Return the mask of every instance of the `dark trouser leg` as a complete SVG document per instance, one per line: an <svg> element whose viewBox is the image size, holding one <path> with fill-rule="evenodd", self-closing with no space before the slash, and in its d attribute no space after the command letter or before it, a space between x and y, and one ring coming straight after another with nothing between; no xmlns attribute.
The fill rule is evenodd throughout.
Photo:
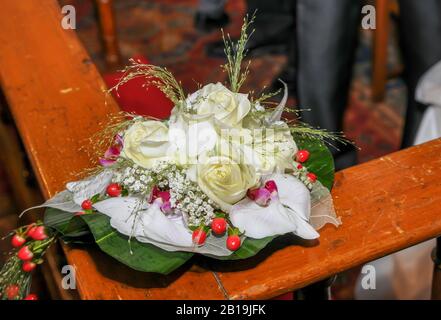
<svg viewBox="0 0 441 320"><path fill-rule="evenodd" d="M270 53L281 53L286 52L287 43L294 31L294 18L295 0L247 0L247 15L252 16L256 11L256 19L252 27L255 31L247 43L247 47L250 55L260 55ZM224 57L224 46L223 41L217 41L207 45L207 56Z"/></svg>
<svg viewBox="0 0 441 320"><path fill-rule="evenodd" d="M327 300L331 299L331 286L335 279L335 275L333 277L323 280L301 289L297 290L294 294L296 300Z"/></svg>
<svg viewBox="0 0 441 320"><path fill-rule="evenodd" d="M351 78L358 33L358 26L361 9L359 1L349 0L297 0L297 94L299 107L303 109L312 109L301 113L302 120L314 126L326 129L330 131L342 131L343 117L347 102L349 87ZM338 146L342 152L335 155L337 169L347 167L356 163L356 149L345 150Z"/></svg>
<svg viewBox="0 0 441 320"><path fill-rule="evenodd" d="M416 102L414 98L415 90L419 79L432 65L441 60L441 1L437 0L422 0L418 1L410 0L400 0L400 17L399 21L400 31L400 40L402 47L405 69L405 80L408 87L408 104L402 142L402 148L413 145L414 139L424 111L426 106Z"/></svg>
<svg viewBox="0 0 441 320"><path fill-rule="evenodd" d="M432 294L431 296L432 300L441 300L441 238L437 238L436 248L434 250L432 256L434 263L434 270L432 284Z"/></svg>
<svg viewBox="0 0 441 320"><path fill-rule="evenodd" d="M352 0L298 0L297 15L298 89L298 95L299 103L302 108L311 108L312 112L304 112L301 117L311 125L325 128L331 131L341 131L343 115L347 103L347 99L357 39L360 10L359 2Z"/></svg>

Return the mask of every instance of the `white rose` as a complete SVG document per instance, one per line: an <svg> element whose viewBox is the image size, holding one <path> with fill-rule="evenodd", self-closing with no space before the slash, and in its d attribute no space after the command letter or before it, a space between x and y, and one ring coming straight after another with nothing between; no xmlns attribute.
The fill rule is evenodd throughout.
<svg viewBox="0 0 441 320"><path fill-rule="evenodd" d="M235 93L229 90L219 82L215 84L209 84L194 93L187 99L187 103L195 110L198 115L214 114L214 116L220 123L225 125L228 127L241 127L243 118L248 114L251 108L251 104L247 94Z"/></svg>
<svg viewBox="0 0 441 320"><path fill-rule="evenodd" d="M254 149L261 157L263 165L261 171L267 173L277 172L280 173L284 173L286 169L292 168L293 158L298 150L297 146L287 126L286 128L266 129L266 133L260 143L255 143Z"/></svg>
<svg viewBox="0 0 441 320"><path fill-rule="evenodd" d="M221 156L208 157L206 163L196 165L194 169L196 169L196 180L201 190L225 212L229 212L232 206L245 197L247 190L255 186L258 182L258 178L253 167L242 163L235 162L231 157Z"/></svg>
<svg viewBox="0 0 441 320"><path fill-rule="evenodd" d="M292 168L293 157L298 150L295 142L287 126L285 125L277 128L253 129L255 130L242 129L240 143L235 143L236 147L240 148L247 164L250 164L256 168L257 173L263 175L275 172L284 173L285 169ZM233 142L238 140L233 139Z"/></svg>
<svg viewBox="0 0 441 320"><path fill-rule="evenodd" d="M151 168L156 162L167 160L167 151L169 146L168 137L168 129L166 125L160 121L148 120L149 121L136 122L124 133L124 145L122 153L123 156L133 161L137 164L145 168Z"/></svg>
<svg viewBox="0 0 441 320"><path fill-rule="evenodd" d="M169 125L169 138L170 144L169 155L171 159L174 159L174 162L181 165L194 164L198 163L199 157L208 153L214 149L219 138L214 126L214 122L213 115L201 115L177 114Z"/></svg>

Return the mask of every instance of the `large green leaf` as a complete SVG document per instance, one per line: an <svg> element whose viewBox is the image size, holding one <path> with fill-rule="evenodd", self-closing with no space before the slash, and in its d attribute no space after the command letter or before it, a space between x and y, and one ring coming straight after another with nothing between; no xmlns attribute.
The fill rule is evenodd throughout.
<svg viewBox="0 0 441 320"><path fill-rule="evenodd" d="M296 143L299 149L307 149L310 153L310 157L307 162L304 163L305 167L307 167L308 171L315 173L317 176L319 181L327 188L331 190L333 184L334 178L334 161L332 155L327 146L322 143L318 140L311 139L300 137L295 137Z"/></svg>
<svg viewBox="0 0 441 320"><path fill-rule="evenodd" d="M168 274L183 264L192 257L193 254L188 252L169 252L152 245L140 242L135 239L131 239L129 244L128 238L111 227L109 217L99 213L82 216L81 217L88 225L100 249L117 260L130 267L138 271L153 272L164 274Z"/></svg>
<svg viewBox="0 0 441 320"><path fill-rule="evenodd" d="M90 234L89 228L85 222L78 216L74 216L74 213L62 211L54 208L47 208L45 212L44 218L44 222L45 226L52 228L59 232L63 238L78 238Z"/></svg>
<svg viewBox="0 0 441 320"><path fill-rule="evenodd" d="M83 236L91 233L101 250L126 265L136 270L147 272L154 272L164 274L168 274L190 259L193 254L186 252L169 252L161 249L149 244L141 243L135 239L131 239L129 244L128 237L121 234L111 227L109 218L101 213L89 214L79 216L75 216L71 213L52 208L47 208L45 212L44 222L46 226L54 229L60 233L63 240L69 242L74 242L83 243L82 238Z"/></svg>
<svg viewBox="0 0 441 320"><path fill-rule="evenodd" d="M237 260L249 258L255 255L260 251L276 237L274 236L268 237L262 239L258 239L246 238L240 248L229 256L221 257L215 257L216 259L221 260Z"/></svg>

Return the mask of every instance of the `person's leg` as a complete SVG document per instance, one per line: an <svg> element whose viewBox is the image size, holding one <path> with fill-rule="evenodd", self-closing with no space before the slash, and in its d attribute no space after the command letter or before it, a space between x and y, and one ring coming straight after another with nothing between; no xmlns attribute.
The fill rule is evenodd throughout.
<svg viewBox="0 0 441 320"><path fill-rule="evenodd" d="M251 16L256 13L254 24L252 27L255 31L249 40L246 47L250 55L256 56L261 55L274 53L275 54L286 53L288 50L288 43L293 33L295 32L294 19L295 0L247 0L247 15ZM217 41L208 45L206 50L209 56L224 57L224 46L223 41Z"/></svg>
<svg viewBox="0 0 441 320"><path fill-rule="evenodd" d="M347 103L348 89L352 73L352 68L357 40L360 9L358 1L350 0L298 0L297 15L297 61L298 101L301 108L310 108L311 112L303 112L302 117L305 121L314 126L318 126L333 131L341 131L343 114Z"/></svg>
<svg viewBox="0 0 441 320"><path fill-rule="evenodd" d="M221 16L224 12L224 8L227 1L228 0L199 0L198 12L202 14L204 14L214 19L217 18L221 17Z"/></svg>
<svg viewBox="0 0 441 320"><path fill-rule="evenodd" d="M400 34L400 40L402 47L405 69L405 80L408 87L408 105L405 120L402 143L403 148L413 145L416 133L419 125L421 121L425 106L415 101L415 89L418 82L423 73L427 71L432 65L441 60L441 1L437 0L422 0L418 1L410 0L400 0L399 4L400 8L400 16L399 20Z"/></svg>
<svg viewBox="0 0 441 320"><path fill-rule="evenodd" d="M228 15L225 12L225 5L228 0L199 0L199 5L195 17L195 26L199 29L205 31L209 31L220 28L227 24L229 21Z"/></svg>
<svg viewBox="0 0 441 320"><path fill-rule="evenodd" d="M342 131L343 117L346 106L354 59L358 33L358 26L361 10L360 2L355 0L297 0L297 95L299 108L312 110L301 112L302 120L313 126L322 128L335 132ZM356 160L356 150L349 147L346 151L344 146L338 146L340 152L334 150L337 170L355 164Z"/></svg>

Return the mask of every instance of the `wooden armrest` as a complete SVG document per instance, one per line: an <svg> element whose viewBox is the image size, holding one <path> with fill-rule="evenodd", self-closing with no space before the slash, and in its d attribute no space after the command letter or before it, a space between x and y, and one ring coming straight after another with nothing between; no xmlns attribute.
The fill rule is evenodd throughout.
<svg viewBox="0 0 441 320"><path fill-rule="evenodd" d="M343 225L337 229L329 225L321 230L320 243L309 247L293 245L274 251L268 249L265 254L252 259L231 263L222 263L200 259L198 266L187 264L169 276L142 273L131 270L94 248L64 246L69 264L75 265L79 295L86 299L265 299L302 287L342 271L434 237L441 235L441 221L439 217L441 198L441 139L426 144L401 151L338 173L332 194L338 215L342 217ZM89 165L89 158L85 153L78 150L93 133L99 129L97 125L109 113L118 110L112 98L103 94L104 84L96 69L72 30L62 30L60 9L55 0L5 1L0 12L0 41L3 45L0 51L0 81L44 195L48 198L63 189L65 183L73 178L72 174Z"/></svg>

